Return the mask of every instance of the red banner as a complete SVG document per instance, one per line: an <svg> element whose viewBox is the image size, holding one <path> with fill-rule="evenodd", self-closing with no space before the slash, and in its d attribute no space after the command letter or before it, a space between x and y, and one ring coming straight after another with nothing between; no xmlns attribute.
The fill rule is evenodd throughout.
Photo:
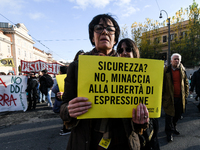
<svg viewBox="0 0 200 150"><path fill-rule="evenodd" d="M60 69L60 65L61 67L62 65L58 63L48 63L40 60L34 61L25 61L21 60L21 72L24 73L30 73L32 71L37 72L41 71L45 69L48 71L48 74L58 74Z"/></svg>

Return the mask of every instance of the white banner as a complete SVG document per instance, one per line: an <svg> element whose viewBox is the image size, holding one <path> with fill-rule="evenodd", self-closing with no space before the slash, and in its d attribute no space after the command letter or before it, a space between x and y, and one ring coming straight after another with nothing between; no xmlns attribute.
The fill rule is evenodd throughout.
<svg viewBox="0 0 200 150"><path fill-rule="evenodd" d="M30 73L31 71L38 72L44 70L42 69L46 69L48 72L48 74L58 74L60 69L59 69L62 65L56 62L54 63L48 63L40 60L34 61L25 61L21 60L21 72L24 73Z"/></svg>
<svg viewBox="0 0 200 150"><path fill-rule="evenodd" d="M0 77L0 112L9 111L16 111L21 110L26 111L27 109L27 99L25 89L26 91L27 85L27 77L25 76L9 76L3 75L1 76Z"/></svg>

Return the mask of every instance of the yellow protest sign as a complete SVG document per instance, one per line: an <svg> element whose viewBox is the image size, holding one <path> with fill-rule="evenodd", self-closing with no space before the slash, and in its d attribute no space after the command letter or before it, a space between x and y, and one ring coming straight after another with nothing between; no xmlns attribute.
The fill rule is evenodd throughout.
<svg viewBox="0 0 200 150"><path fill-rule="evenodd" d="M15 67L13 60L13 58L4 58L6 59L1 59L0 62L0 66L7 67Z"/></svg>
<svg viewBox="0 0 200 150"><path fill-rule="evenodd" d="M64 80L67 76L67 74L63 74L61 75L56 75L56 79L59 89L60 92L64 92L64 82L65 84Z"/></svg>
<svg viewBox="0 0 200 150"><path fill-rule="evenodd" d="M78 119L95 118L132 118L132 109L137 107L138 103L142 103L146 105L148 109L150 118L156 118L160 117L161 111L161 104L163 77L164 61L158 60L117 57L99 56L95 56L79 55L78 74L78 97L87 97L92 104L92 108L88 110L88 112L78 117Z"/></svg>

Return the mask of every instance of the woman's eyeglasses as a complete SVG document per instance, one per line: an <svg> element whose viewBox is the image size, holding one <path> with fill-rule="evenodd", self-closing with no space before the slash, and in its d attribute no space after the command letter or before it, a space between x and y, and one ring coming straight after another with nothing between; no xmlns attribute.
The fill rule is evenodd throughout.
<svg viewBox="0 0 200 150"><path fill-rule="evenodd" d="M96 33L100 33L101 34L105 28L107 32L111 35L115 34L115 30L116 30L114 26L110 26L104 27L103 25L99 24L98 24L94 26L94 30Z"/></svg>
<svg viewBox="0 0 200 150"><path fill-rule="evenodd" d="M119 48L118 50L117 48L117 53L121 54L122 52L123 54L124 49L123 48ZM129 47L125 48L125 51L129 53L132 51L132 48L127 48Z"/></svg>

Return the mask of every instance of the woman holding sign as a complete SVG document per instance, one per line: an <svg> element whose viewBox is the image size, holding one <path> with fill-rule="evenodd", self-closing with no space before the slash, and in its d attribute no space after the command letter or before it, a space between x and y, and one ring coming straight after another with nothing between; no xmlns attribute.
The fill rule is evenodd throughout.
<svg viewBox="0 0 200 150"><path fill-rule="evenodd" d="M77 89L78 67L78 61L74 61L69 65L68 70L68 75L65 81L65 90L63 95L63 99L64 103L61 105L60 116L65 122L66 128L71 129L71 133L67 147L67 150L99 150L103 149L114 150L140 150L141 147L139 137L137 133L141 132L147 127L149 120L147 107L141 104L137 106L137 114L133 108L132 118L123 118L90 119L86 119L78 120L77 117L87 112L92 107L92 103L88 101L88 98L84 97L77 97ZM112 56L117 56L117 54L113 48L118 42L120 31L119 25L114 18L107 14L102 14L94 17L89 25L89 34L90 40L94 48L92 51L85 53L85 55Z"/></svg>
<svg viewBox="0 0 200 150"><path fill-rule="evenodd" d="M140 138L140 142L141 148L143 150L153 149L154 150L160 150L157 136L158 130L158 120L156 118L152 118L150 119L149 120L149 125L147 129L145 129L143 134L138 134L139 138ZM139 51L137 47L137 46L134 41L128 38L125 38L120 41L117 47L117 53L118 53L120 57L137 58L141 57L140 56ZM133 122L136 123L138 122Z"/></svg>

